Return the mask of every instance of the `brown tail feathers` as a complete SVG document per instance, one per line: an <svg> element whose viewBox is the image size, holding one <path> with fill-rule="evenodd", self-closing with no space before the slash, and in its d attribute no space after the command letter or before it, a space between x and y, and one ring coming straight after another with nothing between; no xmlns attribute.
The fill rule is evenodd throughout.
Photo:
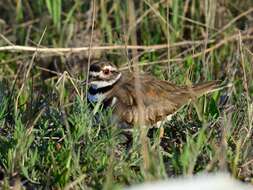
<svg viewBox="0 0 253 190"><path fill-rule="evenodd" d="M199 84L198 84L194 86L193 87L193 91L197 96L201 96L201 95L215 91L216 91L223 88L225 86L222 86L220 81L208 81L210 82L206 82Z"/></svg>

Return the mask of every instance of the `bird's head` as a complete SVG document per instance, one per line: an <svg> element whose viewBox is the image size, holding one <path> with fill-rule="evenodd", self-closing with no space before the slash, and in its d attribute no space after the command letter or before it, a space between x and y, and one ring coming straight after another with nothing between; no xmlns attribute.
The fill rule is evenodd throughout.
<svg viewBox="0 0 253 190"><path fill-rule="evenodd" d="M89 83L92 87L97 89L102 88L113 85L114 84L121 78L121 73L115 65L110 62L106 61L95 61L97 62L93 62L90 66L89 73Z"/></svg>

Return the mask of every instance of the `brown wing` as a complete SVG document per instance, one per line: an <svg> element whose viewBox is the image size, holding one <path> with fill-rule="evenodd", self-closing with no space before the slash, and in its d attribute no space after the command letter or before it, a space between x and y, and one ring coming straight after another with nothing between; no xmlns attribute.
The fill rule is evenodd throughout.
<svg viewBox="0 0 253 190"><path fill-rule="evenodd" d="M178 87L166 81L159 80L151 76L145 75L140 75L138 80L140 83L140 89L136 91L134 81L135 83L135 79L132 73L124 76L120 83L112 90L111 96L117 97L117 104L116 102L114 113L122 120L130 124L134 124L139 122L140 116L139 118L138 104L142 110L144 116L143 121L144 119L145 124L153 124L165 118L179 109L182 105L186 103L191 99L201 94L197 93L204 90L200 87L201 88L193 87ZM139 97L139 101L137 103L137 97ZM200 90L194 90L196 89L202 89Z"/></svg>
<svg viewBox="0 0 253 190"><path fill-rule="evenodd" d="M144 122L148 124L152 124L158 121L164 119L168 115L175 112L185 101L184 99L187 99L185 93L180 93L180 88L176 87L168 82L158 80L150 76L144 75L139 76L140 90L136 91L134 83L135 79L133 75L129 75L125 78L121 80L124 82L119 83L115 88L111 94L118 99L116 103L114 113L122 120L127 122L131 124L138 123L140 118L138 111L138 104L143 111L144 117ZM139 97L140 102L137 102L137 97ZM178 100L181 99L181 101Z"/></svg>

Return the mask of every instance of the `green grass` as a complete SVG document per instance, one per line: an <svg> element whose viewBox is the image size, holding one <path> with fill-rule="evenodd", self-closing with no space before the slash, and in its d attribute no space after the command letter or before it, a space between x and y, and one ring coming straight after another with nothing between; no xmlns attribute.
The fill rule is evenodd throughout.
<svg viewBox="0 0 253 190"><path fill-rule="evenodd" d="M172 121L164 124L165 134L163 139L159 140L159 130L151 129L148 133L147 143L143 144L141 133L138 127L133 130L133 143L130 148L123 144L125 140L120 130L110 122L111 112L101 112L101 107L96 107L96 111L102 118L98 124L85 99L85 88L78 81L86 78L87 63L88 58L86 53L58 55L36 54L24 52L14 52L0 51L0 180L2 188L6 189L20 182L26 187L41 189L120 189L126 186L151 180L164 179L177 176L190 175L202 172L228 171L236 178L253 184L253 143L252 136L253 114L252 19L249 14L230 22L253 5L250 0L246 0L243 4L238 0L232 0L222 4L215 0L196 1L182 1L174 0L169 3L151 0L135 1L134 10L128 11L133 4L121 1L99 0L95 1L96 15L93 40L95 44L104 45L137 43L142 45L171 44L178 42L203 41L200 45L186 45L167 50L128 52L121 50L103 52L103 57L123 67L137 52L141 69L161 79L169 80L182 85L217 79L233 83L232 87L207 95L184 107L173 117ZM89 46L92 25L91 4L85 1L49 0L25 1L7 1L6 4L0 3L0 33L12 43L20 45L58 47ZM241 38L235 38L218 47L214 46L236 34L241 30ZM0 46L9 45L5 39L0 37ZM40 68L46 68L61 75L49 73ZM167 61L180 57L180 61ZM102 59L99 53L94 56ZM205 53L208 48L212 49Z"/></svg>

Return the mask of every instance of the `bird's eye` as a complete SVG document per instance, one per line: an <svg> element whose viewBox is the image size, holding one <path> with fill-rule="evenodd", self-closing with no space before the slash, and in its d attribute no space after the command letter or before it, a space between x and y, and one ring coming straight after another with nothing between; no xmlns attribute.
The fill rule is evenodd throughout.
<svg viewBox="0 0 253 190"><path fill-rule="evenodd" d="M108 69L104 69L103 72L103 74L107 75L110 74L110 70Z"/></svg>

